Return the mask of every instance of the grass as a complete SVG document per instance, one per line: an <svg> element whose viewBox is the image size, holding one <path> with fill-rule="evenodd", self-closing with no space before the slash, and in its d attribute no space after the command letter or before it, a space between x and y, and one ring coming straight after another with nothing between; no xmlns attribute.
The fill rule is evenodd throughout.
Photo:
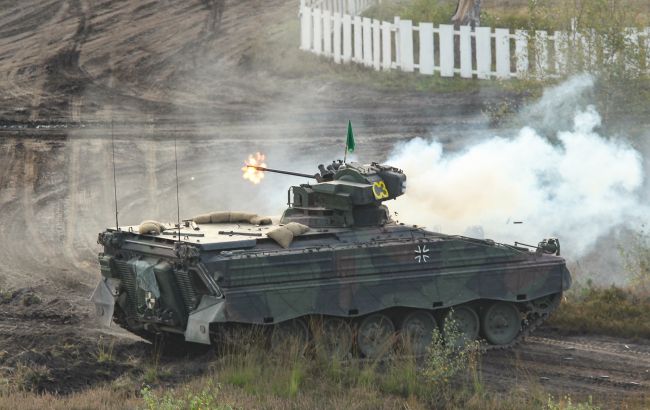
<svg viewBox="0 0 650 410"><path fill-rule="evenodd" d="M632 239L621 252L626 262L626 273L629 280L630 286L625 288L614 286L607 287L595 286L589 279L585 284L575 283L557 312L551 317L549 324L566 333L595 334L629 338L637 338L650 339L650 236L643 230L634 235Z"/></svg>
<svg viewBox="0 0 650 410"><path fill-rule="evenodd" d="M569 293L557 312L551 317L549 324L566 333L579 334L596 334L630 338L650 338L650 296L638 294L631 290L613 286L605 288L588 285Z"/></svg>
<svg viewBox="0 0 650 410"><path fill-rule="evenodd" d="M535 1L483 2L481 12L481 25L485 26L533 30L568 30L574 20L581 26L601 29L617 23L629 27L644 27L650 25L650 5L644 0L578 0L570 2L563 0ZM435 24L450 24L456 8L457 0L388 0L369 8L363 15L385 21L393 21L394 16L410 20L417 24L421 22L431 22Z"/></svg>
<svg viewBox="0 0 650 410"><path fill-rule="evenodd" d="M107 344L103 337L100 336L99 341L98 339L96 358L98 363L109 363L113 361L113 351L115 342L112 340Z"/></svg>
<svg viewBox="0 0 650 410"><path fill-rule="evenodd" d="M333 359L316 346L305 353L302 347L289 343L280 351L270 351L261 334L255 332L240 335L245 342L219 352L206 370L193 377L171 377L171 370L163 369L156 358L143 358L138 362L143 371L126 373L109 382L67 395L45 392L32 386L52 385L49 370L41 366L19 366L10 379L0 379L0 407L68 409L98 408L103 409L133 408L142 409L216 409L259 408L273 409L310 408L391 409L398 408L421 409L436 408L586 410L608 408L610 404L606 396L595 399L588 396L553 396L539 384L533 376L523 376L506 389L493 387L484 379L478 345L472 344L457 348L455 343L446 343L439 332L435 335L426 358L417 358L404 352L389 353L380 360ZM584 316L591 317L591 301L597 299L598 311L618 306L610 315L625 318L633 317L629 310L635 299L627 303L628 294L610 290L605 291L595 289L585 292L582 297L565 303L556 318L566 316L577 305L575 321L584 321ZM624 404L630 408L644 408L650 404L644 397ZM454 339L454 329L445 328L443 334ZM649 308L639 305L637 311L647 315ZM118 363L120 357L112 356L113 363Z"/></svg>
<svg viewBox="0 0 650 410"><path fill-rule="evenodd" d="M30 365L18 364L13 371L13 381L15 385L19 390L29 392L39 392L45 383L52 381L50 370L45 365Z"/></svg>

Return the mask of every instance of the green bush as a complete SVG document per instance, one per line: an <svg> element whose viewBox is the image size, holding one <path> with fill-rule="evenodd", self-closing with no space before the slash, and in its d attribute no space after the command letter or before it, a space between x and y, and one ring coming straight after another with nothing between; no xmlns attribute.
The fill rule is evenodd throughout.
<svg viewBox="0 0 650 410"><path fill-rule="evenodd" d="M144 410L180 410L184 409L191 410L229 410L233 408L230 405L220 404L218 400L220 385L213 386L210 382L206 387L198 393L186 388L181 394L177 394L173 389L163 394L158 394L146 385L141 391L142 398L145 404Z"/></svg>

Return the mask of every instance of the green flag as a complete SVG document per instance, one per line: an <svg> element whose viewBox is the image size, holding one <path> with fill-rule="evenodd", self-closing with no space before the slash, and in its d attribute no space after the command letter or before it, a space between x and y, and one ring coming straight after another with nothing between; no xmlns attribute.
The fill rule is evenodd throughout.
<svg viewBox="0 0 650 410"><path fill-rule="evenodd" d="M348 126L346 144L346 151L351 153L354 152L355 148L355 142L352 128L351 121L349 121Z"/></svg>

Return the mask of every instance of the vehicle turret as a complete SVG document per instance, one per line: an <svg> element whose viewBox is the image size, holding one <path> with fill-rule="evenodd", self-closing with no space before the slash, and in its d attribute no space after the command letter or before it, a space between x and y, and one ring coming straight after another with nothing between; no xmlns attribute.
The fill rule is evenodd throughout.
<svg viewBox="0 0 650 410"><path fill-rule="evenodd" d="M336 161L326 167L319 165L319 173L314 175L302 174L254 166L257 170L314 178L317 182L313 184L303 184L290 187L288 193L288 207L283 214L281 223L298 222L314 228L343 227L381 226L390 221L389 210L382 202L394 199L404 194L406 186L406 176L400 169L372 162L366 165L354 162L346 163Z"/></svg>

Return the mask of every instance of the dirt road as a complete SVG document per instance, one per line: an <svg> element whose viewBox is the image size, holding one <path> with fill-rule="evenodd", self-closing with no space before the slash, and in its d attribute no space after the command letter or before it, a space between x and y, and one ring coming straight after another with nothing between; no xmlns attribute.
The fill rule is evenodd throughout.
<svg viewBox="0 0 650 410"><path fill-rule="evenodd" d="M177 138L182 217L219 209L239 209L270 214L279 213L286 198L286 187L295 179L275 175L256 188L242 181L239 169L247 154L258 150L267 153L270 167L313 173L316 165L340 156L346 120L355 122L360 160L384 159L396 143L410 137L435 135L453 150L483 131L486 122L481 112L489 93L453 92L437 95L416 92L388 91L314 75L272 71L253 58L266 38L280 38L295 27L298 1L280 0L227 1L220 21L205 2L124 2L71 0L67 1L8 1L0 12L0 218L0 289L11 289L0 301L0 373L9 373L21 364L45 366L51 372L36 388L70 392L141 369L133 357L150 357L151 345L116 330L98 330L91 322L88 298L98 278L96 234L114 221L111 120L114 125L119 219L121 224L135 224L146 218L174 220L176 212L173 138ZM491 386L541 386L555 392L569 392L600 397L630 398L645 393L650 386L650 347L646 344L594 337L560 339L544 328L535 337L510 352L491 352L484 358L483 377ZM166 359L189 375L205 370L205 359ZM118 361L99 365L97 357L108 339L114 346ZM278 58L292 59L292 52L279 50Z"/></svg>

